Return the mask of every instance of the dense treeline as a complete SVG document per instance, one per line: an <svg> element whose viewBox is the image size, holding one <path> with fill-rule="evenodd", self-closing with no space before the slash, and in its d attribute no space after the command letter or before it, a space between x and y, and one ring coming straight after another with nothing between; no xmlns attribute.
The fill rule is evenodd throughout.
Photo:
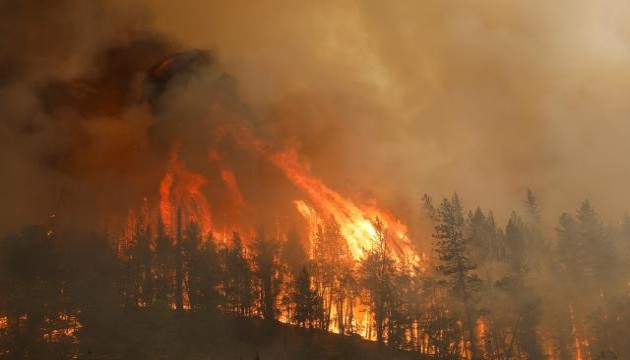
<svg viewBox="0 0 630 360"><path fill-rule="evenodd" d="M532 192L527 193L524 210L512 213L504 227L497 225L492 213L476 209L466 210L457 194L435 205L429 196L423 197L423 215L433 223L432 244L420 266L393 258L387 229L379 219L374 219L373 245L358 262L353 259L335 219L326 219L307 242L293 229L281 239L274 239L260 229L250 241L236 231L225 244L203 234L198 223L185 221L178 211L174 230L169 232L162 221L137 221L129 238L117 245L99 234L69 233L57 234L47 227L31 226L0 240L0 354L10 358L41 358L43 354L55 354L55 358L75 357L79 342L100 338L116 343L113 324L140 312L148 312L158 319L173 314L217 319L259 318L271 326L282 320L308 332L327 331L350 336L357 334L389 347L415 352L420 359L620 359L630 351L630 243L630 217L616 224L604 224L588 201L583 201L575 212L561 214L552 233L541 226L541 210Z"/></svg>

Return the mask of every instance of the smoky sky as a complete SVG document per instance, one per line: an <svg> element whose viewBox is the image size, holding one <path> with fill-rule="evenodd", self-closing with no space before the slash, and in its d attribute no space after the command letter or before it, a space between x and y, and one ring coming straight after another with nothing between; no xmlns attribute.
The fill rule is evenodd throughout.
<svg viewBox="0 0 630 360"><path fill-rule="evenodd" d="M135 198L143 198L140 189L149 186L158 169L148 135L148 129L155 125L155 118L142 98L142 81L148 69L169 54L178 50L177 42L150 29L150 18L144 5L114 1L84 2L69 0L65 1L12 1L1 4L2 37L0 41L0 106L2 110L0 157L3 173L1 182L3 205L0 227L3 231L12 230L29 223L48 223L50 214L63 209L64 219L89 228L101 226L93 221L99 218L106 222L113 209L130 208Z"/></svg>
<svg viewBox="0 0 630 360"><path fill-rule="evenodd" d="M152 1L155 27L193 45L215 47L238 79L242 93L258 112L265 115L275 131L299 135L316 171L344 192L368 191L391 202L415 203L424 191L439 196L458 190L469 207L478 204L504 213L521 206L526 187L534 189L548 214L555 217L559 211L575 208L580 200L587 197L609 217L626 212L630 172L625 155L630 151L627 96L630 85L629 55L630 27L626 21L630 8L624 1L559 1L512 2L492 1L391 1L270 1L253 3L245 1L183 2Z"/></svg>
<svg viewBox="0 0 630 360"><path fill-rule="evenodd" d="M414 217L423 192L439 197L458 190L467 206L479 205L503 215L521 206L525 188L531 188L539 197L547 218L555 218L559 212L575 208L583 198L589 198L605 217L618 217L627 210L630 176L625 155L630 151L627 95L630 89L629 51L630 27L625 20L630 14L630 6L621 1L446 2L442 1L264 1L112 1L90 2L70 1L10 1L1 5L0 72L0 102L5 113L1 130L4 201L15 209L2 218L3 227L44 216L57 183L71 184L81 191L111 191L110 176L142 184L142 177L128 175L134 159L146 157L151 147L141 135L155 120L148 110L120 96L121 110L84 114L76 106L58 107L52 115L42 98L42 90L56 82L90 83L98 90L98 63L108 48L127 45L139 39L152 39L147 64L175 50L207 49L215 53L222 69L233 76L239 95L249 114L270 138L296 140L315 174L338 191L353 197L379 200L407 220ZM177 94L175 118L187 114L182 107L199 108L213 101L204 89ZM125 96L134 93L137 71L129 74Z"/></svg>

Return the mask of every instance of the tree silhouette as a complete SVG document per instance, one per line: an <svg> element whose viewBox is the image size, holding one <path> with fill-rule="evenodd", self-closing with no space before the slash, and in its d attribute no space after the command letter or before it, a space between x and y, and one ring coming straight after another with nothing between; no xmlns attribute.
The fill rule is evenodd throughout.
<svg viewBox="0 0 630 360"><path fill-rule="evenodd" d="M393 293L395 270L395 263L388 249L386 230L381 220L377 218L374 223L374 232L372 247L366 250L365 255L361 261L360 270L360 276L363 285L369 293L369 301L370 307L374 315L374 319L377 338L377 342L381 344L385 342L385 338L387 321L391 313L391 304Z"/></svg>
<svg viewBox="0 0 630 360"><path fill-rule="evenodd" d="M175 305L177 310L179 311L183 310L184 303L183 292L184 271L183 248L183 243L182 210L179 206L177 210L176 227L175 260Z"/></svg>
<svg viewBox="0 0 630 360"><path fill-rule="evenodd" d="M171 239L166 232L165 226L160 215L158 217L156 228L155 251L155 261L154 265L155 279L155 285L156 303L163 307L170 308L170 300L173 281L172 272L174 261L174 248Z"/></svg>
<svg viewBox="0 0 630 360"><path fill-rule="evenodd" d="M242 317L250 315L253 303L253 291L252 272L240 235L234 231L231 244L225 253L225 269L224 288L228 311Z"/></svg>
<svg viewBox="0 0 630 360"><path fill-rule="evenodd" d="M477 266L468 258L466 236L466 226L463 215L463 209L458 196L454 194L451 200L445 199L437 209L435 231L433 235L439 262L437 270L444 278L446 284L450 289L455 297L462 301L465 318L464 322L467 330L473 359L479 359L475 330L475 322L473 310L473 296L479 287L480 279L472 272Z"/></svg>
<svg viewBox="0 0 630 360"><path fill-rule="evenodd" d="M311 277L306 267L304 267L295 280L293 293L292 294L292 300L295 305L295 312L293 316L293 319L298 326L304 327L308 326L310 328L314 327L316 319L316 308L319 301L317 293L311 286Z"/></svg>
<svg viewBox="0 0 630 360"><path fill-rule="evenodd" d="M262 229L258 229L252 248L253 252L253 260L255 268L255 274L260 283L261 291L259 292L260 298L259 300L262 314L265 320L273 321L276 317L276 302L279 292L279 287L281 279L279 277L279 267L277 259L278 255L279 247L278 243L273 240L266 238Z"/></svg>

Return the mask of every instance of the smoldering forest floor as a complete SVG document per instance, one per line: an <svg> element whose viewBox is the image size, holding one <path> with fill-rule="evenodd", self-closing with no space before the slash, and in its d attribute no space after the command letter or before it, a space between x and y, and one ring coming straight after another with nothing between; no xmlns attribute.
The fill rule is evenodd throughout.
<svg viewBox="0 0 630 360"><path fill-rule="evenodd" d="M269 324L260 319L237 319L229 317L207 314L177 314L170 311L141 311L121 317L121 321L114 322L112 318L108 319L109 324L96 329L89 329L85 327L80 331L79 359L193 359L197 360L214 359L255 359L257 352L260 360L275 359L416 359L419 354L379 347L375 342L364 340L357 336L346 336L313 329L305 329L280 323Z"/></svg>

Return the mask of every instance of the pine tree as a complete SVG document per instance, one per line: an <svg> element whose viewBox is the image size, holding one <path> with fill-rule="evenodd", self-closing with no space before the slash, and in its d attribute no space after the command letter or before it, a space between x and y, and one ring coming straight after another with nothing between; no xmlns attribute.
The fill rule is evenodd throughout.
<svg viewBox="0 0 630 360"><path fill-rule="evenodd" d="M486 216L479 207L473 212L469 213L467 221L467 225L469 232L467 241L468 243L467 247L471 256L471 260L477 263L492 263L504 257L505 249L501 241L501 237L495 223L493 215L491 212Z"/></svg>
<svg viewBox="0 0 630 360"><path fill-rule="evenodd" d="M136 284L138 287L137 300L145 306L149 306L152 305L154 298L154 287L152 267L152 256L151 245L150 245L152 236L150 228L148 225L144 226L139 222L136 230L134 233L133 257L135 272L135 276L137 277Z"/></svg>
<svg viewBox="0 0 630 360"><path fill-rule="evenodd" d="M565 270L572 276L574 280L579 281L582 277L582 272L584 268L584 257L582 244L579 243L578 228L573 216L567 213L563 213L559 219L558 227L556 229L558 240L557 251L559 260Z"/></svg>
<svg viewBox="0 0 630 360"><path fill-rule="evenodd" d="M224 288L228 311L242 317L250 315L253 301L253 291L252 273L243 243L239 233L234 231L231 244L225 253L225 273Z"/></svg>
<svg viewBox="0 0 630 360"><path fill-rule="evenodd" d="M134 225L133 231L130 241L125 248L123 253L124 259L125 272L123 281L125 290L124 289L125 306L129 308L140 306L147 306L152 304L153 300L152 256L150 246L151 234L149 226L144 224L138 220Z"/></svg>
<svg viewBox="0 0 630 360"><path fill-rule="evenodd" d="M526 215L524 223L527 229L527 251L529 255L528 267L539 274L550 265L550 261L551 249L543 234L541 216L541 209L537 199L531 190L527 189L525 201L525 205Z"/></svg>
<svg viewBox="0 0 630 360"><path fill-rule="evenodd" d="M200 260L199 250L201 242L201 230L197 222L191 221L186 228L182 247L184 258L183 272L185 280L186 278L188 299L191 310L198 310L203 307L201 292L204 285L202 281L202 271L204 264L202 264Z"/></svg>
<svg viewBox="0 0 630 360"><path fill-rule="evenodd" d="M387 241L386 230L381 220L377 218L374 223L375 234L374 234L372 247L366 250L365 255L361 261L360 268L360 274L363 286L369 293L369 302L371 310L374 315L375 327L377 335L377 342L381 344L385 343L385 338L387 321L391 313L391 303L393 295L394 279L396 270L394 260L389 252Z"/></svg>
<svg viewBox="0 0 630 360"><path fill-rule="evenodd" d="M527 256L528 252L527 243L527 230L521 218L514 212L511 215L505 230L505 242L509 252L509 263L513 271L518 277L518 281L520 282L524 281L523 276L528 270L528 260Z"/></svg>
<svg viewBox="0 0 630 360"><path fill-rule="evenodd" d="M473 297L479 286L480 280L473 271L477 266L468 258L466 235L466 226L463 214L463 209L458 196L455 193L451 200L444 199L438 208L436 214L436 222L434 237L436 250L439 262L437 270L445 279L446 284L454 296L461 301L464 309L464 323L467 330L473 359L479 359L475 330L475 323L473 307Z"/></svg>
<svg viewBox="0 0 630 360"><path fill-rule="evenodd" d="M351 270L352 265L349 250L346 242L343 237L338 223L334 218L330 218L325 224L325 243L327 278L329 284L326 301L326 312L327 316L325 329L328 330L333 319L331 319L333 305L335 307L337 327L340 333L345 333L345 328L344 309L347 301L352 301L349 286L353 280Z"/></svg>
<svg viewBox="0 0 630 360"><path fill-rule="evenodd" d="M584 264L589 272L600 284L606 282L610 279L613 262L613 257L611 251L611 247L608 235L605 230L595 211L588 200L584 200L577 212L576 218L578 222L578 229L579 243L583 246L585 255Z"/></svg>
<svg viewBox="0 0 630 360"><path fill-rule="evenodd" d="M276 302L279 291L279 286L280 282L279 275L279 268L277 260L279 248L277 242L267 238L261 228L257 233L252 247L254 264L256 268L255 274L259 281L261 290L259 294L260 296L259 301L264 320L275 321L276 313Z"/></svg>
<svg viewBox="0 0 630 360"><path fill-rule="evenodd" d="M344 334L347 332L352 332L352 321L353 303L358 291L356 290L357 286L357 281L351 264L348 262L339 266L336 272L335 279L336 277L335 303L337 318L336 320L340 334Z"/></svg>
<svg viewBox="0 0 630 360"><path fill-rule="evenodd" d="M537 199L534 195L531 189L528 188L526 191L526 195L525 204L527 212L527 215L531 223L539 224L541 220L540 218L541 212Z"/></svg>
<svg viewBox="0 0 630 360"><path fill-rule="evenodd" d="M315 287L318 292L319 299L321 300L321 307L317 312L320 317L318 323L320 328L327 331L330 327L332 321L333 305L337 306L341 313L337 320L339 322L343 316L342 302L345 302L346 293L340 287L341 275L344 268L348 266L347 261L349 254L346 242L344 241L338 224L334 218L328 218L323 225L319 224L315 235L314 248L313 265L315 277ZM349 280L346 276L342 281ZM341 328L344 325L339 324Z"/></svg>
<svg viewBox="0 0 630 360"><path fill-rule="evenodd" d="M461 329L458 323L458 319L454 316L453 311L449 309L448 302L443 286L436 276L432 274L425 274L419 280L421 308L417 315L420 341L418 345L419 351L423 358L450 359L462 359L461 346L452 346L461 342Z"/></svg>
<svg viewBox="0 0 630 360"><path fill-rule="evenodd" d="M514 306L516 318L513 331L514 335L513 340L518 341L519 351L525 352L528 358L542 358L543 354L538 337L538 327L542 316L541 311L541 300L533 294L533 290L527 283L526 276L530 271L527 254L531 253L529 237L529 230L520 217L513 212L506 227L505 236L506 243L509 250L508 260L512 273L501 281L501 286L510 300L511 305Z"/></svg>
<svg viewBox="0 0 630 360"><path fill-rule="evenodd" d="M220 263L217 248L213 237L210 235L198 251L197 265L198 269L199 296L199 300L202 307L208 310L215 311L217 310L221 299L220 299L218 290L220 279Z"/></svg>
<svg viewBox="0 0 630 360"><path fill-rule="evenodd" d="M416 342L413 325L414 320L417 316L415 306L420 295L417 286L416 281L418 273L412 275L413 269L402 265L400 269L395 269L393 276L393 280L392 293L390 297L390 314L387 323L388 332L387 341L389 346L400 349L414 349Z"/></svg>
<svg viewBox="0 0 630 360"><path fill-rule="evenodd" d="M183 282L184 278L183 269L183 255L182 212L181 207L178 207L177 211L176 230L175 257L175 301L176 309L179 311L183 310Z"/></svg>
<svg viewBox="0 0 630 360"><path fill-rule="evenodd" d="M596 280L601 283L609 279L614 261L611 250L612 250L608 235L589 201L585 200L580 206L575 218L566 213L561 216L557 230L558 236L558 251L560 260L577 282L581 282L585 280Z"/></svg>
<svg viewBox="0 0 630 360"><path fill-rule="evenodd" d="M313 246L313 254L312 265L315 283L314 283L318 296L318 302L316 305L317 325L320 329L327 330L329 315L326 311L328 307L326 306L324 302L327 297L326 294L330 287L331 282L330 275L331 275L330 270L327 265L326 238L324 231L324 227L320 224L318 224L315 234Z"/></svg>
<svg viewBox="0 0 630 360"><path fill-rule="evenodd" d="M304 267L295 280L293 293L292 294L292 300L295 305L295 311L293 318L297 325L303 327L307 326L311 328L313 327L316 321L316 307L318 302L319 302L317 293L311 286L311 278L306 267Z"/></svg>
<svg viewBox="0 0 630 360"><path fill-rule="evenodd" d="M171 272L173 260L173 249L172 241L168 236L166 232L165 226L160 216L159 216L157 221L156 232L155 267L156 278L155 283L156 302L165 307L169 307L170 303L170 290L172 286L172 276Z"/></svg>
<svg viewBox="0 0 630 360"><path fill-rule="evenodd" d="M422 198L422 209L423 211L430 220L435 220L436 218L437 213L435 207L433 203L433 199L427 194L424 194Z"/></svg>

